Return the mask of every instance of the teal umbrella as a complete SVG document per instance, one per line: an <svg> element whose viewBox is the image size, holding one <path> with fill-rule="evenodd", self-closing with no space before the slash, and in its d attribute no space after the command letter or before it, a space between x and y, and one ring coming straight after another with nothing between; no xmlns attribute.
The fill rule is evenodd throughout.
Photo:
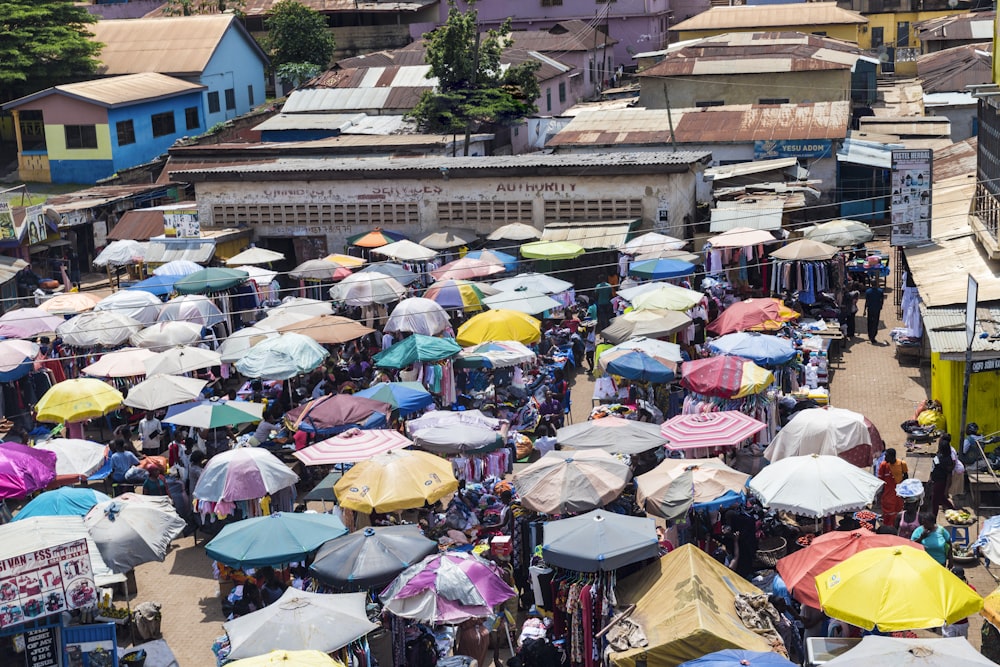
<svg viewBox="0 0 1000 667"><path fill-rule="evenodd" d="M234 287L243 283L248 279L249 275L246 271L235 269L212 267L192 273L174 283L174 290L181 294L200 294L221 291Z"/></svg>
<svg viewBox="0 0 1000 667"><path fill-rule="evenodd" d="M433 397L420 382L380 382L367 389L356 392L356 396L367 398L387 403L402 414L409 414L417 411L433 403Z"/></svg>
<svg viewBox="0 0 1000 667"><path fill-rule="evenodd" d="M414 334L388 348L374 357L375 366L386 368L404 368L418 362L436 362L456 355L462 350L461 346L452 339L440 338L418 334Z"/></svg>
<svg viewBox="0 0 1000 667"><path fill-rule="evenodd" d="M284 513L279 512L268 516L245 519L225 526L205 547L207 554L215 560L235 568L270 566L305 560L311 553L330 540L345 535L348 531L340 519L330 514Z"/></svg>
<svg viewBox="0 0 1000 667"><path fill-rule="evenodd" d="M270 380L285 380L311 371L321 365L329 352L310 337L292 332L287 332L275 338L268 339L255 345L240 359L235 364L236 369L246 377Z"/></svg>

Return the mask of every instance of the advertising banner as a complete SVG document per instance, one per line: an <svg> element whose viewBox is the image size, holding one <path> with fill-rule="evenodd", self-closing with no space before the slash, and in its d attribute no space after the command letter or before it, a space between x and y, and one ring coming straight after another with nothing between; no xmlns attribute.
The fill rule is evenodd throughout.
<svg viewBox="0 0 1000 667"><path fill-rule="evenodd" d="M931 167L933 152L928 149L923 150L892 150L892 171L891 226L890 245L895 246L917 245L931 241L931 208L932 174Z"/></svg>
<svg viewBox="0 0 1000 667"><path fill-rule="evenodd" d="M97 593L86 539L82 539L0 560L0 628L17 625L40 617L97 604Z"/></svg>

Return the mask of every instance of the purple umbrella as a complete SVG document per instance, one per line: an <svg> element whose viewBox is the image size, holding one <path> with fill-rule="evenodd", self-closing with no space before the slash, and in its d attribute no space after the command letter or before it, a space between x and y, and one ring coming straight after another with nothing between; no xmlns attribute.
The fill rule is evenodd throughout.
<svg viewBox="0 0 1000 667"><path fill-rule="evenodd" d="M516 593L502 578L496 567L473 553L449 552L430 556L403 571L380 596L387 610L399 617L413 619L432 624L457 624L469 619L490 616L496 606L513 597Z"/></svg>
<svg viewBox="0 0 1000 667"><path fill-rule="evenodd" d="M56 452L36 449L16 442L1 442L0 447L0 499L22 497L46 487L56 478Z"/></svg>
<svg viewBox="0 0 1000 667"><path fill-rule="evenodd" d="M299 477L279 459L265 449L253 447L245 447L230 450L217 454L210 459L199 479L193 494L198 500L234 502L241 500L258 499L295 484Z"/></svg>

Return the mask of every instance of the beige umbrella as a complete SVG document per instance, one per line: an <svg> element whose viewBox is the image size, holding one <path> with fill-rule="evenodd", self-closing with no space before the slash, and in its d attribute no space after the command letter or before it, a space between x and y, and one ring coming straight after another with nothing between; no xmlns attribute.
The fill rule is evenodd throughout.
<svg viewBox="0 0 1000 667"><path fill-rule="evenodd" d="M649 309L647 310L635 310L613 319L610 326L601 331L601 335L606 341L617 344L634 337L658 338L669 335L690 326L692 320L682 312L662 309Z"/></svg>
<svg viewBox="0 0 1000 667"><path fill-rule="evenodd" d="M438 255L437 251L423 246L417 243L404 239L370 250L374 254L379 254L400 261L423 261L432 259Z"/></svg>
<svg viewBox="0 0 1000 667"><path fill-rule="evenodd" d="M719 235L708 238L707 242L711 244L713 248L732 247L745 247L767 243L774 243L778 242L771 233L763 230L755 229L744 227L736 227Z"/></svg>
<svg viewBox="0 0 1000 667"><path fill-rule="evenodd" d="M178 375L218 365L222 362L218 352L197 347L185 346L177 346L170 348L143 362L146 369L146 375L151 376L159 374L168 375Z"/></svg>
<svg viewBox="0 0 1000 667"><path fill-rule="evenodd" d="M636 237L620 246L619 250L623 253L631 255L637 255L657 253L670 250L676 251L682 249L688 241L655 232L650 232Z"/></svg>
<svg viewBox="0 0 1000 667"><path fill-rule="evenodd" d="M333 313L333 308L330 302L302 297L293 297L285 300L281 303L268 311L268 315L273 315L285 312L290 312L311 317L316 316L331 314Z"/></svg>
<svg viewBox="0 0 1000 667"><path fill-rule="evenodd" d="M331 315L322 315L287 324L279 328L282 333L293 332L305 335L322 344L337 344L344 343L358 339L375 331L352 319Z"/></svg>
<svg viewBox="0 0 1000 667"><path fill-rule="evenodd" d="M542 232L533 226L525 223L511 223L498 228L488 235L487 239L491 241L505 240L514 241L524 241L541 238Z"/></svg>
<svg viewBox="0 0 1000 667"><path fill-rule="evenodd" d="M276 329L252 326L238 330L226 338L217 350L221 356L221 362L226 363L233 363L241 358L255 345L269 338L274 338L279 335Z"/></svg>
<svg viewBox="0 0 1000 667"><path fill-rule="evenodd" d="M72 292L57 295L45 301L38 306L40 309L55 315L72 315L91 310L100 302L100 298L89 293L77 292Z"/></svg>
<svg viewBox="0 0 1000 667"><path fill-rule="evenodd" d="M285 258L284 254L263 248L251 247L226 260L227 266L238 266L262 264L284 260Z"/></svg>
<svg viewBox="0 0 1000 667"><path fill-rule="evenodd" d="M422 238L419 242L421 245L431 249L440 250L462 246L473 242L477 240L478 236L475 231L467 229L447 228L443 228Z"/></svg>
<svg viewBox="0 0 1000 667"><path fill-rule="evenodd" d="M809 239L799 239L769 254L771 258L786 260L815 261L831 259L840 251L837 247Z"/></svg>
<svg viewBox="0 0 1000 667"><path fill-rule="evenodd" d="M689 252L684 250L668 250L663 250L647 252L643 252L635 256L635 261L643 261L651 259L675 259L697 265L703 264L703 257L701 254Z"/></svg>
<svg viewBox="0 0 1000 667"><path fill-rule="evenodd" d="M692 505L713 502L730 493L735 497L744 492L749 475L732 469L717 458L704 459L666 459L654 469L636 478L638 505L650 514L672 520L684 515Z"/></svg>
<svg viewBox="0 0 1000 667"><path fill-rule="evenodd" d="M631 477L630 468L620 459L602 450L580 451L551 451L534 463L514 475L514 484L521 497L522 504L535 511L547 514L560 514L581 512L604 506L619 496Z"/></svg>

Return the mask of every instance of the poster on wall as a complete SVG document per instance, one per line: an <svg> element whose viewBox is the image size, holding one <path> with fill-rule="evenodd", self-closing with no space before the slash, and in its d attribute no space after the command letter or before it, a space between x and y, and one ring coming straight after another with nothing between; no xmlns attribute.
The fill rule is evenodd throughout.
<svg viewBox="0 0 1000 667"><path fill-rule="evenodd" d="M906 246L926 243L931 240L931 206L932 174L931 167L933 152L928 149L923 150L892 150L891 217L891 233L890 242L892 246Z"/></svg>
<svg viewBox="0 0 1000 667"><path fill-rule="evenodd" d="M86 539L82 539L0 560L0 629L12 626L45 616L97 604L97 595Z"/></svg>
<svg viewBox="0 0 1000 667"><path fill-rule="evenodd" d="M18 239L15 228L10 202L6 198L0 197L0 241L14 241Z"/></svg>
<svg viewBox="0 0 1000 667"><path fill-rule="evenodd" d="M176 210L164 211L164 232L166 237L191 238L200 238L201 234L198 212L195 208L191 210Z"/></svg>
<svg viewBox="0 0 1000 667"><path fill-rule="evenodd" d="M60 667L61 661L61 653L59 639L59 629L56 625L29 631L24 634L24 645L25 667Z"/></svg>
<svg viewBox="0 0 1000 667"><path fill-rule="evenodd" d="M27 231L29 245L34 245L43 242L48 236L47 222L44 214L42 205L36 205L27 207L24 221Z"/></svg>

